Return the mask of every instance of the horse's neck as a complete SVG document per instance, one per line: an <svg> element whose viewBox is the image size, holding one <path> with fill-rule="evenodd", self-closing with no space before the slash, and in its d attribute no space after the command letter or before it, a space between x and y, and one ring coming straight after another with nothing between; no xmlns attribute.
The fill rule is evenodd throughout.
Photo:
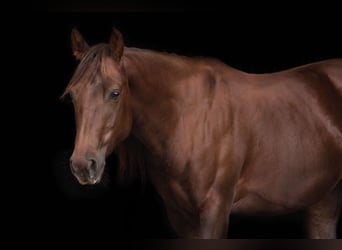
<svg viewBox="0 0 342 250"><path fill-rule="evenodd" d="M128 78L131 95L131 99L133 115L133 124L132 133L144 143L148 147L156 153L162 155L176 122L177 116L177 111L175 107L177 95L177 84L183 80L190 70L191 66L186 63L182 57L153 52L147 50L131 49L127 49L123 57L126 71Z"/></svg>

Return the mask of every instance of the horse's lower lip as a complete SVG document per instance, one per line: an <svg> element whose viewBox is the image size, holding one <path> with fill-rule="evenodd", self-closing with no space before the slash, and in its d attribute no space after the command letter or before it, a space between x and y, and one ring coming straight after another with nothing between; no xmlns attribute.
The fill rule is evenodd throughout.
<svg viewBox="0 0 342 250"><path fill-rule="evenodd" d="M90 184L92 184L92 185L97 183L98 181L98 179L93 179L89 180Z"/></svg>
<svg viewBox="0 0 342 250"><path fill-rule="evenodd" d="M81 185L93 185L98 183L99 182L99 178L93 178L83 179L76 176L76 177L78 181Z"/></svg>

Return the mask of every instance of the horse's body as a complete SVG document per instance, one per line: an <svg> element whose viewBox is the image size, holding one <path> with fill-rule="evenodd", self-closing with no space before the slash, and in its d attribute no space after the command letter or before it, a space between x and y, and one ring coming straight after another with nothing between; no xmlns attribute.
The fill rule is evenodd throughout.
<svg viewBox="0 0 342 250"><path fill-rule="evenodd" d="M81 56L83 45L78 41L83 41L78 33L73 34L74 54L84 61L88 61L102 50L113 51L114 56L103 56L94 77L84 76L86 71L80 65L79 75L68 87L66 92L73 92L77 125L77 136L72 161L72 168L79 181L84 184L96 183L102 175L105 157L116 148L122 165L143 164L149 178L164 201L171 224L180 237L218 238L226 235L229 213L250 214L280 214L302 209L307 209L309 238L334 238L341 205L342 149L342 60L338 59L319 62L271 74L250 74L231 68L216 60L200 58L190 58L145 50L124 48L120 35L115 30L110 45L99 45L90 49L86 48ZM100 84L120 81L115 88L123 93L110 112L110 105L103 108L108 114L102 114L99 98L111 88ZM85 173L79 174L78 169L93 169L94 174ZM109 118L111 112L117 118Z"/></svg>

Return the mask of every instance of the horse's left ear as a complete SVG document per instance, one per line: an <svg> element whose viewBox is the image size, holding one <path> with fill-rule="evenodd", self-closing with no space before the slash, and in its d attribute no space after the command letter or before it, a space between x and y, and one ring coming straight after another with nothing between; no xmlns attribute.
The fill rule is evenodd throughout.
<svg viewBox="0 0 342 250"><path fill-rule="evenodd" d="M113 28L109 44L111 48L115 60L120 61L122 54L123 54L124 44L123 38L121 32L115 28Z"/></svg>
<svg viewBox="0 0 342 250"><path fill-rule="evenodd" d="M74 56L79 60L83 57L84 53L89 49L89 47L87 43L82 36L79 31L75 28L74 28L71 33L71 43Z"/></svg>

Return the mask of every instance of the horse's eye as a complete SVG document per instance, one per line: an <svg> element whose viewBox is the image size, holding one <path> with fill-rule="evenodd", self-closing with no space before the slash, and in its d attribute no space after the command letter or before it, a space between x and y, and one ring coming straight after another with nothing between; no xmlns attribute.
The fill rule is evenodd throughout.
<svg viewBox="0 0 342 250"><path fill-rule="evenodd" d="M111 100L112 100L116 101L120 95L120 91L118 90L114 90L110 93L109 98Z"/></svg>

